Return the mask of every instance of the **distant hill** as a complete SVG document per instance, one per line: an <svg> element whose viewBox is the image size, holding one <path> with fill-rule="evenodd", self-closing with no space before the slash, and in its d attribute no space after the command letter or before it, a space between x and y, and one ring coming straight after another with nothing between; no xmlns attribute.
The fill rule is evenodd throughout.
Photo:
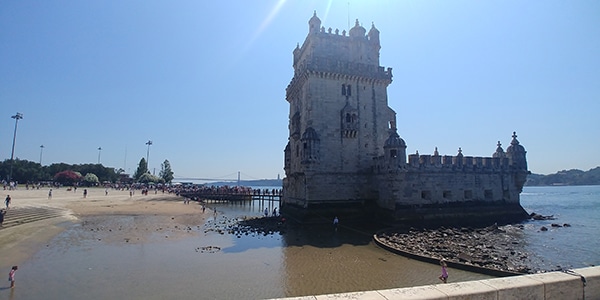
<svg viewBox="0 0 600 300"><path fill-rule="evenodd" d="M600 185L600 166L586 171L579 170L577 169L565 170L552 174L547 175L535 174L529 174L525 186L539 186L562 185Z"/></svg>

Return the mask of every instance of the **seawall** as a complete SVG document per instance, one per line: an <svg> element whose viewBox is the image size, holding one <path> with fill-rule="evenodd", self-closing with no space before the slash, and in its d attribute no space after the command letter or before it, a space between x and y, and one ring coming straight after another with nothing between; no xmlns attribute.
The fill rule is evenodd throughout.
<svg viewBox="0 0 600 300"><path fill-rule="evenodd" d="M549 300L554 299L558 300L567 299L600 299L600 266L572 270L568 272L554 272L498 278L476 281L461 282L404 288L320 295L286 298L282 299L313 299L368 299L373 300L406 299L446 299L450 300L463 299L489 299L493 300L516 299Z"/></svg>

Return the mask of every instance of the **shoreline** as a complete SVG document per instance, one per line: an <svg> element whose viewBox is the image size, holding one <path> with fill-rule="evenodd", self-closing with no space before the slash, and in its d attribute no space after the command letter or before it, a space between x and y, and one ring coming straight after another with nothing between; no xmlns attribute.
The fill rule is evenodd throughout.
<svg viewBox="0 0 600 300"><path fill-rule="evenodd" d="M87 188L88 193L87 197L83 197L83 188L79 188L77 192L69 191L64 188L57 189L53 188L52 198L48 198L49 188L39 189L26 189L21 187L16 190L2 190L2 200L8 195L13 199L4 220L5 225L19 217L18 212L33 208L45 208L62 212L59 216L29 220L17 220L18 224L0 228L0 252L9 254L0 259L0 268L9 268L13 265L18 265L28 260L53 239L70 226L76 223L85 224L88 220L103 216L152 216L160 220L160 224L174 228L182 224L192 223L197 224L204 221L208 213L203 214L200 206L193 202L189 205L183 204L183 198L172 194L162 193L143 195L137 190L130 198L129 191L109 189L107 195L104 188ZM130 229L118 233L110 231L113 236L112 240L128 238L134 240L144 240L147 232ZM170 235L173 237L184 236L186 232L182 230Z"/></svg>

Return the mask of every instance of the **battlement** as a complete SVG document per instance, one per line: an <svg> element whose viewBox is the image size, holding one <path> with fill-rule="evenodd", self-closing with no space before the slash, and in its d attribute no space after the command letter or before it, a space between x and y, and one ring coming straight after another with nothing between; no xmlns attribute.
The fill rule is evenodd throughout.
<svg viewBox="0 0 600 300"><path fill-rule="evenodd" d="M508 171L510 168L509 159L506 157L479 157L456 155L458 156L442 155L422 155L417 153L408 155L408 162L404 165L390 165L383 155L376 158L375 166L377 170L381 171L393 169L414 170L442 171L485 172Z"/></svg>
<svg viewBox="0 0 600 300"><path fill-rule="evenodd" d="M293 52L293 65L296 70L299 63L319 57L341 62L356 62L370 66L379 67L379 52L380 48L379 33L374 24L367 34L365 27L364 29L357 20L355 26L350 29L347 36L345 30L333 29L331 27L326 30L315 13L309 21L309 32L301 48L298 44Z"/></svg>
<svg viewBox="0 0 600 300"><path fill-rule="evenodd" d="M438 169L448 169L466 171L488 171L509 170L509 160L505 157L479 157L456 155L458 156L443 155L445 156L435 155L421 155L417 153L408 155L408 168L417 169L429 169L433 170Z"/></svg>

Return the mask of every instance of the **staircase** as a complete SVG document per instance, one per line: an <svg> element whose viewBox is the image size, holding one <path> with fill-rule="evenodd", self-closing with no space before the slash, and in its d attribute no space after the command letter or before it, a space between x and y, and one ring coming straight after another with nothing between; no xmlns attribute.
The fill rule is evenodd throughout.
<svg viewBox="0 0 600 300"><path fill-rule="evenodd" d="M46 207L18 207L8 209L4 219L3 225L0 230L11 227L28 223L56 217L64 216L67 211L62 209Z"/></svg>

